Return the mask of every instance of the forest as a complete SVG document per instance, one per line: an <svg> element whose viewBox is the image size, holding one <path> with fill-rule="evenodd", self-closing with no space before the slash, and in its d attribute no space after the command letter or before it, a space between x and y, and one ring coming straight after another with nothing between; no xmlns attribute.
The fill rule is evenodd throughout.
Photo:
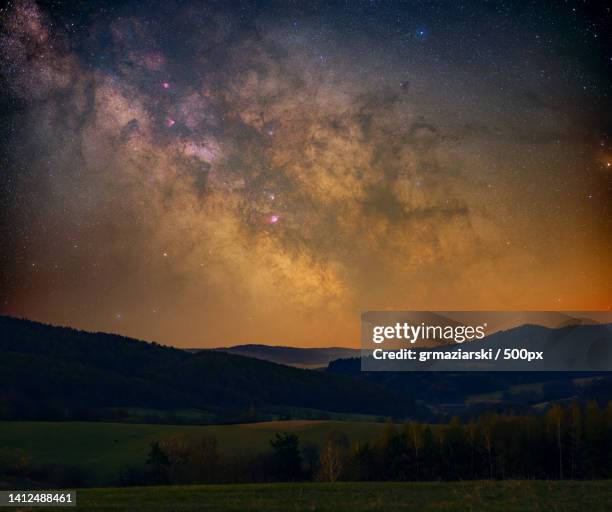
<svg viewBox="0 0 612 512"><path fill-rule="evenodd" d="M371 443L352 442L341 430L330 433L324 445L320 448L308 443L302 443L297 435L287 433L277 434L266 452L254 455L226 457L215 439L210 437L190 441L175 437L152 443L144 472L125 472L120 477L120 485L303 481L376 481L518 479L603 479L612 477L612 401L602 408L595 400L582 406L577 403L555 405L542 415L504 415L489 413L464 423L457 416L444 424L431 425L415 422L399 424L388 421L379 438Z"/></svg>

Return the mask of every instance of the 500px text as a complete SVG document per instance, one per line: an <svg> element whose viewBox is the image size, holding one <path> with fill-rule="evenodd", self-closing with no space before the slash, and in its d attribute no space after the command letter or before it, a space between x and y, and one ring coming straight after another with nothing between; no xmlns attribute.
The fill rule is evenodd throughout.
<svg viewBox="0 0 612 512"><path fill-rule="evenodd" d="M500 349L495 350L493 349L483 349L475 351L463 351L462 349L438 351L407 349L393 350L375 349L372 353L373 358L377 360L409 360L422 362L440 360L486 360L495 361L500 359L505 360L518 360L531 361L544 359L544 353L541 351L530 351L526 349Z"/></svg>

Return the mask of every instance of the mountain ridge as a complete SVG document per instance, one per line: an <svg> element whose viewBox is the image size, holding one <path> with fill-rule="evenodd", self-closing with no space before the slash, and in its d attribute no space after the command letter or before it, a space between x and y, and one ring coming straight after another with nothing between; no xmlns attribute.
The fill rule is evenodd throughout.
<svg viewBox="0 0 612 512"><path fill-rule="evenodd" d="M94 333L7 317L0 317L0 387L0 417L28 417L46 409L54 409L58 414L83 408L96 412L103 408L151 408L165 410L192 408L226 411L225 420L249 410L267 410L275 408L290 410L306 408L324 411L362 414L407 415L413 408L410 400L379 386L356 378L306 370L223 352L207 350L192 354L183 350L112 334Z"/></svg>
<svg viewBox="0 0 612 512"><path fill-rule="evenodd" d="M220 347L213 349L218 351L240 355L287 365L302 368L314 369L327 367L330 362L336 359L348 357L355 357L360 355L360 349L340 347L294 347L278 345L254 344L244 344L227 347Z"/></svg>

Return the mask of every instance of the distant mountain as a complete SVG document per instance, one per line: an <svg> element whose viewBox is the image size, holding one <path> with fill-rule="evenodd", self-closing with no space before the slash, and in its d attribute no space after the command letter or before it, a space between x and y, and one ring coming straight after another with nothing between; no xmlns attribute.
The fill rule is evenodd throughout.
<svg viewBox="0 0 612 512"><path fill-rule="evenodd" d="M585 317L583 313L579 312L536 311L534 312L525 312L509 313L505 315L500 315L493 313L489 322L489 331L502 331L507 330L525 325L533 325L545 327L552 329L570 326L585 325L593 325L610 322L610 316L604 312L587 313L594 317Z"/></svg>
<svg viewBox="0 0 612 512"><path fill-rule="evenodd" d="M172 410L192 408L214 411L217 421L231 421L253 411L285 410L298 417L300 408L351 413L406 416L413 412L413 404L409 397L353 377L300 369L218 351L207 350L195 353L115 335L86 332L7 317L0 317L0 418L20 418L73 417L77 413L99 418L102 410L113 408L142 408L158 410Z"/></svg>
<svg viewBox="0 0 612 512"><path fill-rule="evenodd" d="M612 359L612 324L601 324L583 319L574 318L555 328L549 328L538 325L525 325L512 329L497 332L477 342L464 344L467 350L478 350L485 348L495 350L510 347L518 347L529 350L543 350L546 360L529 362L534 368L545 370L560 368L571 370L609 370ZM524 363L519 363L513 367L524 367ZM506 363L507 367L512 368L511 363Z"/></svg>
<svg viewBox="0 0 612 512"><path fill-rule="evenodd" d="M467 322L477 324L480 317L491 321L487 330L493 333L512 329L525 324L532 324L550 328L556 328L581 325L595 325L599 323L597 319L561 312L508 312L507 314L474 312L472 319L469 312L448 312L444 313L420 312L409 312L369 311L362 316L362 321L373 325L383 323L387 324L397 322L419 323L423 322L428 325L457 326ZM360 350L355 348L330 347L312 348L304 348L258 344L246 344L233 346L216 348L215 350L302 368L314 369L327 367L333 360L360 357ZM422 346L439 346L441 340L433 340L428 343L421 343ZM186 351L196 353L206 349L192 348ZM454 314L459 318L453 318Z"/></svg>
<svg viewBox="0 0 612 512"><path fill-rule="evenodd" d="M314 369L327 367L330 362L336 359L355 357L359 357L360 349L354 349L337 347L321 348L302 348L282 346L274 346L259 344L247 344L228 347L222 347L215 350L232 354L244 356L296 367ZM194 353L199 349L191 349Z"/></svg>

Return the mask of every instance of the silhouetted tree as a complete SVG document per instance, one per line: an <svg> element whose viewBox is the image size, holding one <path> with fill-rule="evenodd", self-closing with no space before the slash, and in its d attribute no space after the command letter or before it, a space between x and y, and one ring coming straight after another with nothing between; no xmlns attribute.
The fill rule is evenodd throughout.
<svg viewBox="0 0 612 512"><path fill-rule="evenodd" d="M277 479L283 481L293 481L302 478L302 460L299 445L299 441L297 435L286 433L277 434L270 443L273 449L273 460L275 472Z"/></svg>
<svg viewBox="0 0 612 512"><path fill-rule="evenodd" d="M150 466L151 470L152 479L154 483L167 483L169 475L170 460L168 456L164 451L158 441L155 441L150 444L150 449L146 463Z"/></svg>

